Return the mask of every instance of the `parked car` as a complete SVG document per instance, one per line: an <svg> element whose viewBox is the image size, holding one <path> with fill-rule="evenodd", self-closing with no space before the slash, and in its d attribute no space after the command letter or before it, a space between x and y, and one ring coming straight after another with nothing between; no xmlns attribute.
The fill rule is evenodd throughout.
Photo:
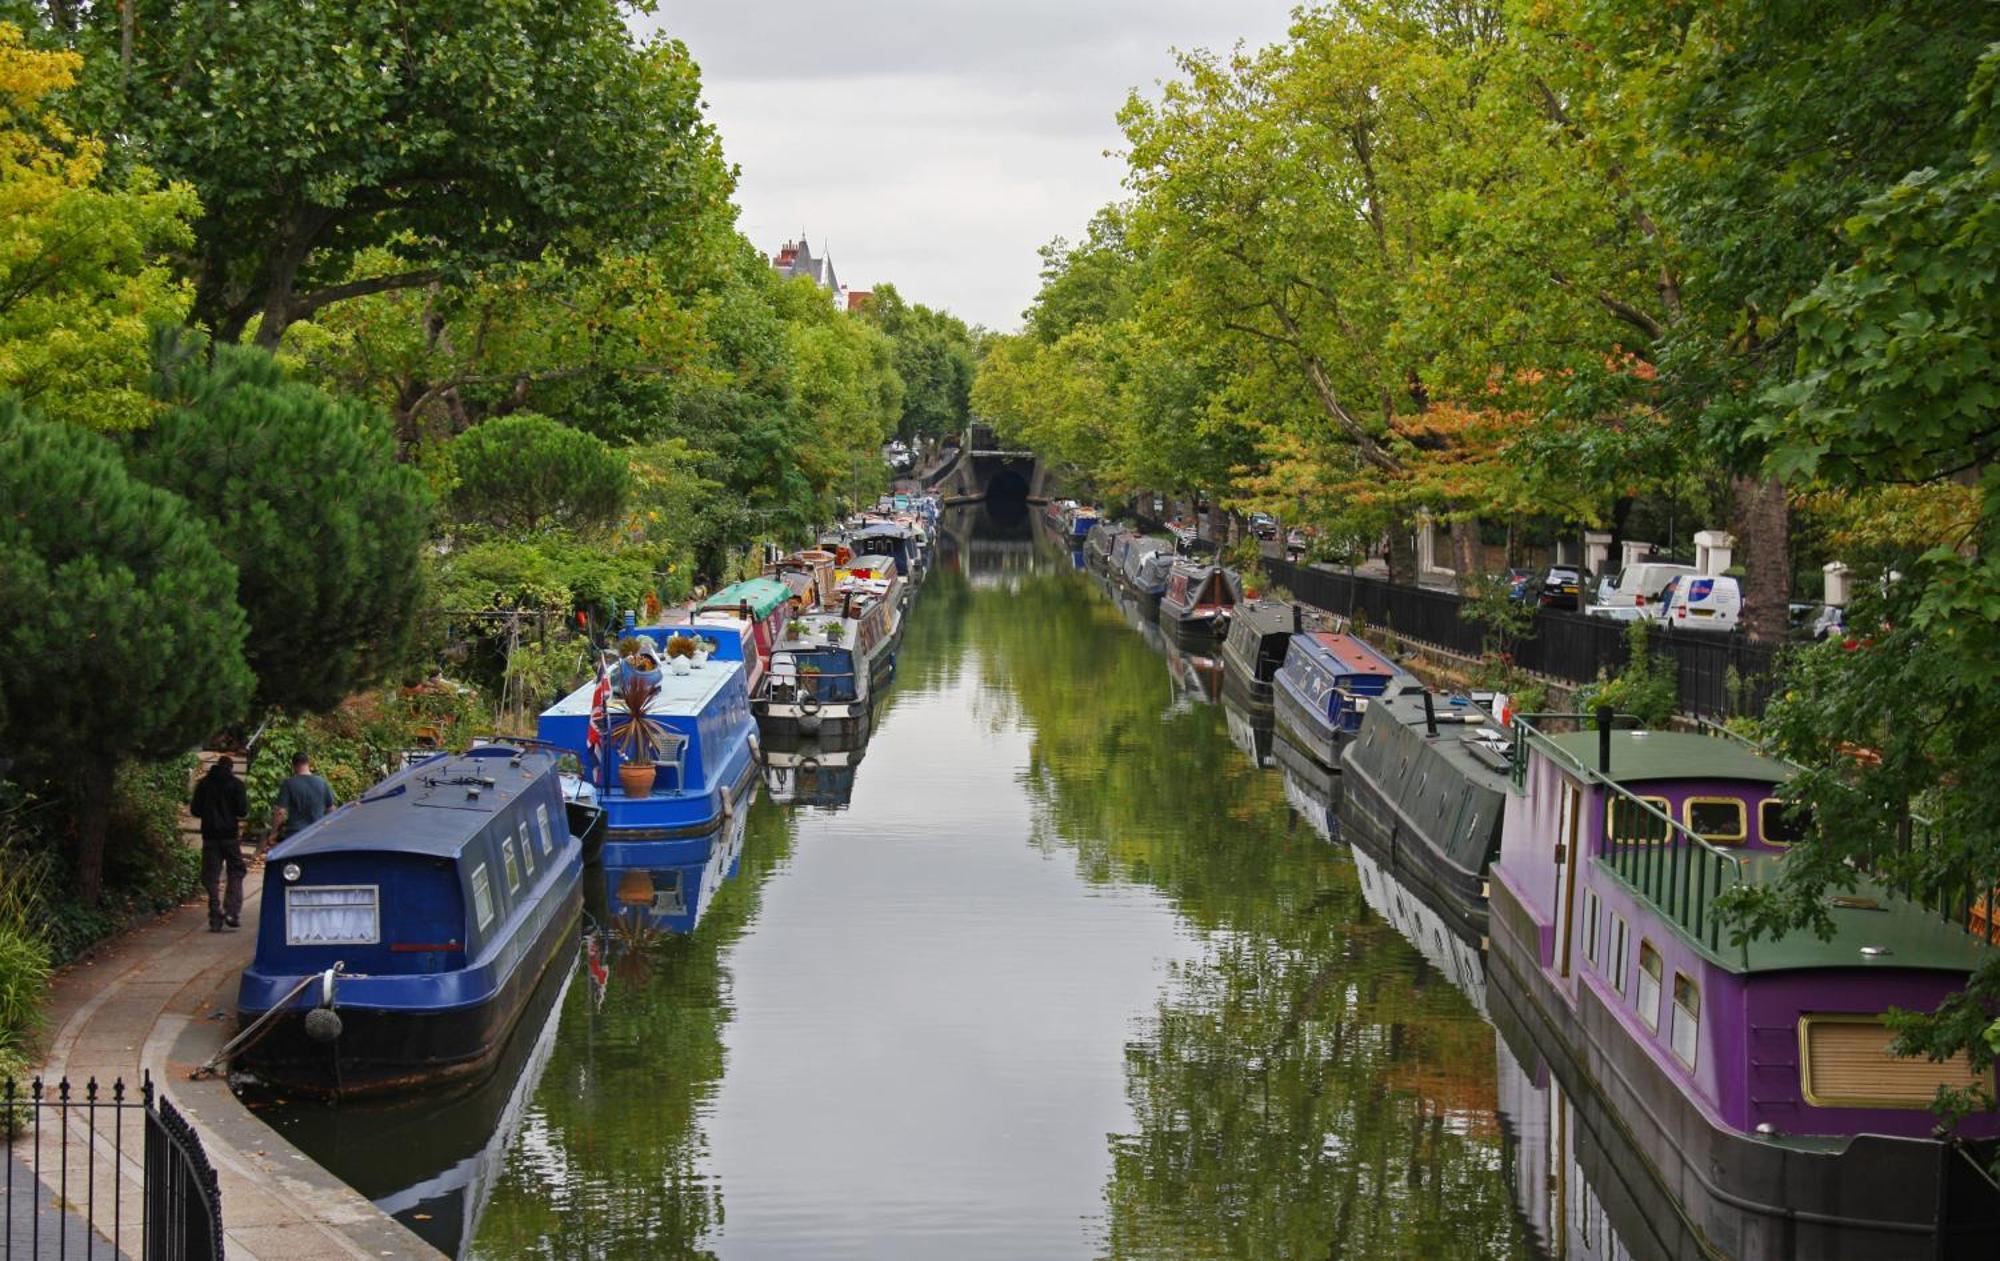
<svg viewBox="0 0 2000 1261"><path fill-rule="evenodd" d="M1251 515L1249 519L1249 530L1256 539L1263 541L1275 540L1279 534L1279 525L1275 518L1267 514L1259 512Z"/></svg>
<svg viewBox="0 0 2000 1261"><path fill-rule="evenodd" d="M1303 557L1311 548L1313 542L1317 535L1317 530L1309 527L1301 527L1290 530L1286 540L1286 553L1288 558Z"/></svg>
<svg viewBox="0 0 2000 1261"><path fill-rule="evenodd" d="M1726 576L1682 576L1674 579L1665 594L1662 616L1664 629L1670 633L1689 632L1724 633L1736 630L1740 623L1742 600L1739 580Z"/></svg>
<svg viewBox="0 0 2000 1261"><path fill-rule="evenodd" d="M1822 605L1818 609L1808 629L1809 636L1816 641L1845 635L1847 627L1847 610L1844 606Z"/></svg>
<svg viewBox="0 0 2000 1261"><path fill-rule="evenodd" d="M1646 561L1628 565L1619 575L1610 597L1603 597L1588 611L1594 615L1625 621L1659 617L1664 591L1675 578L1694 575L1697 571L1691 565L1656 561Z"/></svg>
<svg viewBox="0 0 2000 1261"><path fill-rule="evenodd" d="M1509 600L1517 602L1521 602L1526 600L1533 585L1534 573L1527 569L1515 567L1507 569L1502 578L1508 585Z"/></svg>
<svg viewBox="0 0 2000 1261"><path fill-rule="evenodd" d="M1587 572L1573 566L1556 565L1549 568L1543 575L1538 587L1537 600L1540 607L1576 611L1584 605L1582 593L1587 582Z"/></svg>

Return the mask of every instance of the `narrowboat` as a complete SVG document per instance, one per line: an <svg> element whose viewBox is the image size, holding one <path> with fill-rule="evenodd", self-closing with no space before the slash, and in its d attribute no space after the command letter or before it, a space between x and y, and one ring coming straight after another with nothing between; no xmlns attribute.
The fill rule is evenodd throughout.
<svg viewBox="0 0 2000 1261"><path fill-rule="evenodd" d="M795 608L792 587L773 577L759 577L726 586L696 604L690 620L699 626L748 624L752 651L746 654L746 684L753 695L769 665L772 650L782 636Z"/></svg>
<svg viewBox="0 0 2000 1261"><path fill-rule="evenodd" d="M1065 512L1063 520L1064 530L1073 546L1080 546L1099 520L1095 507L1079 505Z"/></svg>
<svg viewBox="0 0 2000 1261"><path fill-rule="evenodd" d="M1360 637L1344 632L1300 631L1292 636L1282 664L1272 680L1272 698L1278 725L1323 765L1338 770L1341 747L1359 733L1368 699L1388 694L1422 691L1422 683Z"/></svg>
<svg viewBox="0 0 2000 1261"><path fill-rule="evenodd" d="M1181 557L1173 564L1159 606L1159 618L1170 639L1189 647L1212 644L1226 633L1231 612L1236 603L1236 591L1229 574L1220 567Z"/></svg>
<svg viewBox="0 0 2000 1261"><path fill-rule="evenodd" d="M891 558L898 574L907 582L916 582L923 574L923 553L912 527L893 522L877 520L868 522L848 532L844 542L854 556L878 556Z"/></svg>
<svg viewBox="0 0 2000 1261"><path fill-rule="evenodd" d="M491 1070L547 970L573 957L581 900L582 843L571 831L554 753L544 749L494 745L433 757L393 774L362 797L272 849L266 867L255 955L240 979L236 1013L244 1031L268 1019L237 1055L234 1067L271 1086L314 1095L355 1096L471 1084Z"/></svg>
<svg viewBox="0 0 2000 1261"><path fill-rule="evenodd" d="M1611 729L1553 734L1516 719L1515 788L1507 794L1504 847L1492 873L1492 959L1517 991L1522 1019L1541 1028L1575 1073L1603 1090L1608 1112L1678 1200L1698 1213L1698 1228L1729 1256L1920 1258L2000 1256L2000 1190L1983 1169L2000 1137L2000 1110L1964 1117L1952 1141L1940 1141L1931 1105L1940 1086L1995 1088L1994 1069L1975 1070L1964 1056L1948 1061L1891 1057L1886 1010L1932 1011L1992 957L1994 947L1953 922L1857 876L1854 891L1828 899L1828 937L1805 931L1738 942L1717 903L1733 887L1774 883L1801 828L1780 794L1795 768L1742 742L1696 733Z"/></svg>
<svg viewBox="0 0 2000 1261"><path fill-rule="evenodd" d="M802 613L791 621L773 656L773 666L751 704L761 731L772 737L854 738L867 732L874 700L892 679L902 623L899 596L902 584L889 557L861 557L842 567L834 606Z"/></svg>
<svg viewBox="0 0 2000 1261"><path fill-rule="evenodd" d="M1487 920L1487 873L1500 848L1505 801L1510 789L1512 739L1488 715L1463 697L1439 699L1420 686L1413 691L1369 699L1359 734L1342 752L1341 822L1344 839L1373 851L1406 883L1432 898L1471 934L1484 934Z"/></svg>
<svg viewBox="0 0 2000 1261"><path fill-rule="evenodd" d="M1123 587L1132 594L1155 620L1176 558L1171 544L1160 539L1143 538L1133 542L1115 576Z"/></svg>
<svg viewBox="0 0 2000 1261"><path fill-rule="evenodd" d="M694 933L723 884L737 873L756 787L755 781L721 826L707 835L641 845L626 845L607 852L607 861L592 875L591 899L586 905L599 920L636 937L651 932L685 935Z"/></svg>
<svg viewBox="0 0 2000 1261"><path fill-rule="evenodd" d="M1299 609L1291 603L1270 598L1240 602L1231 613L1220 655L1224 665L1226 681L1247 705L1269 715L1273 705L1273 683L1288 654L1289 646L1301 626Z"/></svg>
<svg viewBox="0 0 2000 1261"><path fill-rule="evenodd" d="M1117 538L1124 532L1108 519L1099 519L1083 545L1087 562L1093 567L1102 570L1108 569L1110 552Z"/></svg>
<svg viewBox="0 0 2000 1261"><path fill-rule="evenodd" d="M756 648L747 630L689 623L640 629L636 636L643 645L662 645L678 634L704 636L717 645L714 654L699 664L669 661L652 679L657 689L646 704L644 716L661 735L650 788L626 786L615 734L630 719L618 694L620 675L631 666L623 661L607 666L611 693L601 698L596 683L587 683L539 715L538 739L575 756L607 819L600 861L605 866L631 867L655 849L715 834L742 805L757 777L753 744L756 732L746 685L746 659Z"/></svg>

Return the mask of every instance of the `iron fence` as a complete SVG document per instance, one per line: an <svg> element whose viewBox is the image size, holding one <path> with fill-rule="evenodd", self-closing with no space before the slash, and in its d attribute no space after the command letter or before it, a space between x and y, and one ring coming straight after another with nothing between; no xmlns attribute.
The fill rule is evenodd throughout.
<svg viewBox="0 0 2000 1261"><path fill-rule="evenodd" d="M5 1234L0 1236L0 1261L94 1261L220 1261L223 1255L220 1195L216 1175L192 1126L155 1088L148 1075L135 1095L120 1078L104 1089L93 1076L79 1089L66 1079L50 1084L37 1077L25 1087L10 1078L0 1084L0 1106L7 1146L4 1184Z"/></svg>
<svg viewBox="0 0 2000 1261"><path fill-rule="evenodd" d="M1263 564L1271 583L1288 588L1296 599L1453 653L1475 658L1496 646L1490 631L1462 614L1465 601L1457 594L1265 557ZM1675 668L1680 710L1696 717L1719 717L1762 714L1775 686L1777 659L1782 646L1751 640L1737 634L1671 634L1655 626L1647 630L1652 651ZM1529 633L1499 645L1522 669L1580 685L1621 671L1629 657L1627 623L1554 609L1537 609Z"/></svg>

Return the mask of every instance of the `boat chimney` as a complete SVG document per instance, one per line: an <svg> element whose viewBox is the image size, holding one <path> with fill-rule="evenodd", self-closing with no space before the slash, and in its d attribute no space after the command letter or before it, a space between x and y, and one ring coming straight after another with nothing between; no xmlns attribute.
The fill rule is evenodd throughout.
<svg viewBox="0 0 2000 1261"><path fill-rule="evenodd" d="M1611 767L1611 745L1612 723L1614 712L1610 706L1599 706L1594 713L1598 736L1598 770L1601 775L1609 776Z"/></svg>
<svg viewBox="0 0 2000 1261"><path fill-rule="evenodd" d="M1428 737L1435 739L1438 734L1437 718L1432 694L1427 687L1423 694L1425 718Z"/></svg>
<svg viewBox="0 0 2000 1261"><path fill-rule="evenodd" d="M1303 606L1295 602L1292 607L1293 617L1293 630L1295 633L1304 631L1304 623Z"/></svg>

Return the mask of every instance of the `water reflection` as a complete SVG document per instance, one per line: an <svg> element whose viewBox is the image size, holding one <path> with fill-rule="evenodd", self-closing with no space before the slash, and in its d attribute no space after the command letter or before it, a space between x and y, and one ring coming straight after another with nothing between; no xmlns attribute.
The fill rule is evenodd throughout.
<svg viewBox="0 0 2000 1261"><path fill-rule="evenodd" d="M740 848L718 847L694 879L689 932L614 932L564 1000L539 1086L529 1085L468 1254L482 1258L1064 1258L1517 1257L1536 1251L1501 1140L1492 1031L1460 990L1455 956L1430 959L1400 936L1394 905L1344 847L1328 844L1336 782L1308 783L1267 730L1213 701L1217 691L1172 670L1095 583L1015 534L988 540L959 520L908 621L896 685L880 706L864 760L842 779L792 763L785 804L765 798L743 813ZM668 928L656 879L639 924ZM625 878L599 881L607 913Z"/></svg>
<svg viewBox="0 0 2000 1261"><path fill-rule="evenodd" d="M1325 841L1340 840L1338 809L1341 792L1341 773L1324 768L1306 751L1298 746L1281 726L1277 732L1272 752L1281 773L1287 805Z"/></svg>

